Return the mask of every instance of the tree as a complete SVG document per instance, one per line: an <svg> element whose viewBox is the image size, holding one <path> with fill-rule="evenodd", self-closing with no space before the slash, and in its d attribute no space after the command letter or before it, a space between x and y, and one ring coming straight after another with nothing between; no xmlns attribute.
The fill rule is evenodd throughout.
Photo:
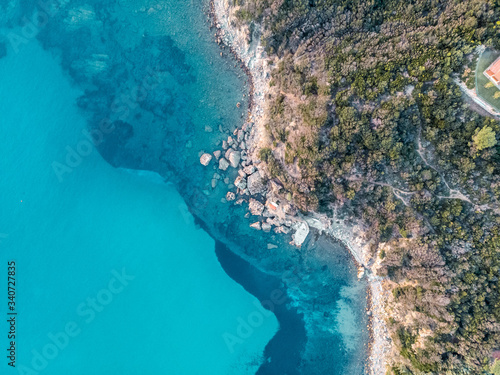
<svg viewBox="0 0 500 375"><path fill-rule="evenodd" d="M495 375L500 375L500 362L499 360L495 360L495 361L491 368L491 372Z"/></svg>
<svg viewBox="0 0 500 375"><path fill-rule="evenodd" d="M496 135L492 128L488 126L484 126L478 133L476 129L477 134L472 137L475 146L478 150L482 150L493 146L497 143L496 139Z"/></svg>

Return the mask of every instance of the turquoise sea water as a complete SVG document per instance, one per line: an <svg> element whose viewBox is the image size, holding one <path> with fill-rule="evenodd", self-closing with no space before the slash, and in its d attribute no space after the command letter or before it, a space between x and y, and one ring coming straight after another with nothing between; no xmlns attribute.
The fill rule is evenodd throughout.
<svg viewBox="0 0 500 375"><path fill-rule="evenodd" d="M7 260L15 260L17 267L17 363L33 370L25 373L62 374L250 374L256 372L265 346L279 327L273 314L266 315L255 331L241 344L227 347L224 333L236 334L237 319L258 311L258 301L225 274L214 253L214 241L203 231L195 227L183 201L174 188L112 167L94 150L60 182L53 170L52 162L65 160L68 147L75 149L86 139L81 134L86 125L73 103L79 92L71 88L56 59L33 41L17 55L12 54L0 60L0 104L2 137L6 140L0 149L0 229L2 233L0 261L6 275ZM17 373L6 366L6 358L2 355L1 374ZM3 353L7 347L6 337L1 338ZM2 315L2 332L8 332ZM60 336L66 330L74 336Z"/></svg>
<svg viewBox="0 0 500 375"><path fill-rule="evenodd" d="M213 161L207 168L199 163L201 153L220 149L222 141L246 121L248 92L247 77L228 50L217 45L206 13L208 0L49 0L45 2L10 0L0 4L0 88L0 128L3 138L0 154L0 267L13 258L18 262L18 364L42 367L41 375L192 374L214 375L235 374L283 375L302 374L364 375L367 337L366 282L356 280L356 266L344 247L312 230L301 250L289 245L290 235L258 232L248 226L258 218L247 216L248 202L239 205L222 200L238 173L233 167L221 172ZM49 14L34 31L21 27L36 9ZM0 315L0 332L8 332L5 320ZM215 188L211 185L215 172L220 176ZM196 229L191 212L204 230ZM8 343L0 334L0 349ZM8 306L0 302L0 314ZM0 361L0 374L6 365ZM91 138L97 147L88 146Z"/></svg>

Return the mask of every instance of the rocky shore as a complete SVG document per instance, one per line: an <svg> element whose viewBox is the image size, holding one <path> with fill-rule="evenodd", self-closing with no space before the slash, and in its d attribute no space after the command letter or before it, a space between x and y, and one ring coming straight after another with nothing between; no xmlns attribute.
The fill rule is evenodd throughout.
<svg viewBox="0 0 500 375"><path fill-rule="evenodd" d="M207 167L211 165L218 170L213 174L212 187L216 186L219 180L224 180L228 188L224 202L232 201L236 204L248 204L247 216L252 218L250 226L256 230L287 234L291 234L292 244L300 248L308 236L311 227L338 240L349 249L359 266L358 278L366 277L370 287L370 305L369 309L371 336L369 359L369 373L375 375L384 375L391 344L385 322L386 280L376 275L378 264L376 256L372 256L368 244L363 242L363 228L346 224L341 218L333 217L311 213L306 216L300 215L278 179L270 179L264 164L260 161L258 153L261 148L270 144L266 137L265 98L269 91L270 72L267 55L260 43L260 30L258 25L251 29L245 24L235 27L239 23L234 15L234 6L227 0L212 0L210 4L212 24L217 42L230 50L242 64L250 80L250 97L247 121L222 143L222 148L201 155L200 163ZM233 181L223 175L230 167L239 171L237 176Z"/></svg>

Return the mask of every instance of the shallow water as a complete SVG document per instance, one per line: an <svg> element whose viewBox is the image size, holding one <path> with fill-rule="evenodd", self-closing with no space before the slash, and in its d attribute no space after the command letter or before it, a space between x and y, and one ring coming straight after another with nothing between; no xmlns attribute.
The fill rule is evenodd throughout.
<svg viewBox="0 0 500 375"><path fill-rule="evenodd" d="M248 227L256 218L245 218L246 207L220 202L230 187L221 181L213 189L210 182L215 172L232 182L237 174L236 170L218 171L213 162L207 169L199 164L200 153L214 151L228 135L245 121L247 98L247 78L227 50L217 47L207 21L205 0L177 1L96 1L71 0L62 2L36 34L19 44L17 54L7 42L8 56L0 60L3 65L0 105L6 115L1 167L2 208L8 213L0 218L0 231L9 234L0 245L28 265L18 271L37 275L25 288L28 294L20 305L30 323L24 337L30 341L19 353L29 362L32 348L44 348L48 332L62 330L67 321L81 318L75 309L89 297L97 295L123 266L137 277L88 325L83 323L82 332L50 363L52 375L75 363L70 374L97 373L89 370L90 363L97 363L104 373L197 374L364 374L366 353L366 283L357 281L355 264L343 247L313 232L301 250L288 245L291 237L256 231ZM29 1L0 14L1 22L13 26L37 5ZM276 288L288 294L273 315L262 308ZM256 330L246 338L245 325L254 312L266 317ZM214 253L215 241L192 223L191 211L201 220L206 231L221 244ZM90 138L96 145L87 157L84 145ZM57 307L51 310L53 289ZM32 202L31 210L25 210L26 202ZM279 246L270 251L268 244ZM25 35L16 27L16 35Z"/></svg>
<svg viewBox="0 0 500 375"><path fill-rule="evenodd" d="M273 314L268 316L258 329L241 344L229 349L223 335L234 329L236 317L247 316L257 308L258 300L232 280L222 269L213 250L216 243L202 230L197 228L182 199L172 186L159 183L152 173L142 173L142 177L110 167L95 150L59 182L51 164L65 159L66 147L77 148L83 144L81 131L85 128L85 123L73 103L79 92L70 86L57 61L34 42L18 53L0 60L0 110L2 114L2 133L6 141L1 148L0 167L1 205L0 227L3 234L0 259L6 273L7 260L16 260L18 274L17 308L18 316L17 364L48 374L194 374L250 374L256 372L265 346L279 327ZM62 335L68 324L73 337ZM6 363L1 363L3 374L16 372L6 370ZM3 318L2 331L8 332ZM56 349L53 340L62 347ZM3 337L2 346L8 345Z"/></svg>

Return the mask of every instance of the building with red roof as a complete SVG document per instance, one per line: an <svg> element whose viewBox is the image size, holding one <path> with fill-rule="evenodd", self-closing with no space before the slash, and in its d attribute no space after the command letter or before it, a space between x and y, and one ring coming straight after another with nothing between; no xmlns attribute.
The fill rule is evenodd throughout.
<svg viewBox="0 0 500 375"><path fill-rule="evenodd" d="M500 89L500 57L498 57L484 72L484 74L496 87Z"/></svg>

